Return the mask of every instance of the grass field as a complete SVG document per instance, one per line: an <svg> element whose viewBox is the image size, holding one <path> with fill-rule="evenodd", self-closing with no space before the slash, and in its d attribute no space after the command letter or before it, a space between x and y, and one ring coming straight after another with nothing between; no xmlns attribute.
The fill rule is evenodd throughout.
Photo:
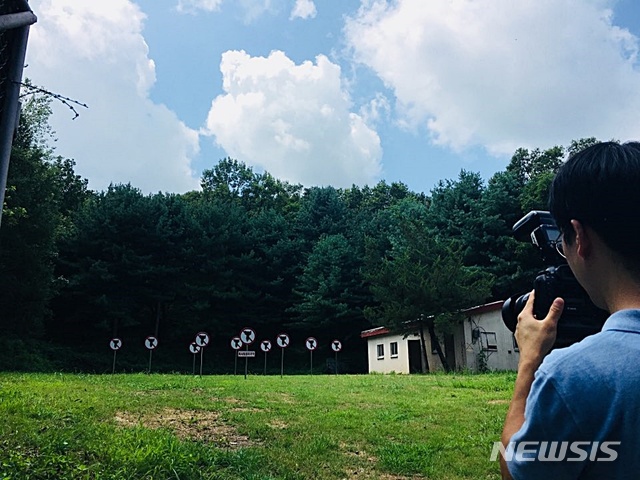
<svg viewBox="0 0 640 480"><path fill-rule="evenodd" d="M515 378L514 374L463 375L262 376L244 376L125 375L27 374L0 373L0 479L385 479L499 479L499 464L488 460L494 440L498 440Z"/></svg>

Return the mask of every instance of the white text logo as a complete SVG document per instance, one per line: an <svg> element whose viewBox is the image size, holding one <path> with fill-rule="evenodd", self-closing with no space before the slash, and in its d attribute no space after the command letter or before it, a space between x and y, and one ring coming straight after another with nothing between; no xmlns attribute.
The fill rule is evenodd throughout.
<svg viewBox="0 0 640 480"><path fill-rule="evenodd" d="M506 461L515 461L519 462L528 461L554 462L567 461L613 461L617 459L619 453L611 447L621 445L619 441L594 442L586 441L564 442L531 441L511 442L506 447L500 442L494 442L490 458L491 461L496 461L500 453Z"/></svg>

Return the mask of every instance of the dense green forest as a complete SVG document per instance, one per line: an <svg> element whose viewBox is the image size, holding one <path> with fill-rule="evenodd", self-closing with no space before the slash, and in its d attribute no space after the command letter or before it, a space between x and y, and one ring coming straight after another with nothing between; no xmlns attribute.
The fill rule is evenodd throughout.
<svg viewBox="0 0 640 480"><path fill-rule="evenodd" d="M112 185L105 191L89 191L87 181L74 173L75 161L59 157L49 146L53 136L48 126L49 106L46 98L27 99L13 148L0 235L0 369L111 371L111 353L107 344L114 336L124 340L119 355L119 370L145 370L148 354L143 345L144 337L154 334L160 342L154 357L158 369L182 371L192 368L188 346L198 331L207 331L213 340L206 350L208 371L227 372L234 359L229 342L244 326L255 329L259 341L287 331L293 342L287 352L292 371L307 363L304 339L311 335L319 340L318 362L333 356L328 344L334 339L342 340L344 371L364 371L367 358L359 332L377 325L393 326L419 318L428 319L433 335L443 334L459 310L528 290L536 272L543 266L534 246L513 240L510 227L530 209L545 209L549 182L567 154L596 141L586 139L543 150L517 149L506 169L484 181L479 174L463 170L455 180L442 180L429 194L412 192L402 183L345 188L295 186L228 157L202 173L200 192L144 194L133 185Z"/></svg>

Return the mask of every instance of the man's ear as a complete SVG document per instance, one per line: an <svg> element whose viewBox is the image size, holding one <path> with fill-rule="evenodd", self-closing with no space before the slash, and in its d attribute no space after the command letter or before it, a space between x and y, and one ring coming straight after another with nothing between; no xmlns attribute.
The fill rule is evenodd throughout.
<svg viewBox="0 0 640 480"><path fill-rule="evenodd" d="M576 253L582 258L587 258L591 254L592 246L592 241L589 228L586 228L579 220L571 220L571 224L574 231L576 246Z"/></svg>

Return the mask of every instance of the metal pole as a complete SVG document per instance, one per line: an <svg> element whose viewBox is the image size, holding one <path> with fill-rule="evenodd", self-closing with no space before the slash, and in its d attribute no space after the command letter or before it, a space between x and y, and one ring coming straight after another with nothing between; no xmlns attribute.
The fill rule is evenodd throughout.
<svg viewBox="0 0 640 480"><path fill-rule="evenodd" d="M192 372L195 377L196 371L196 353L194 353L193 356L193 370Z"/></svg>
<svg viewBox="0 0 640 480"><path fill-rule="evenodd" d="M335 355L335 372L337 376L338 374L338 353L336 350Z"/></svg>
<svg viewBox="0 0 640 480"><path fill-rule="evenodd" d="M245 369L244 376L245 380L247 379L248 365L248 356L246 356L245 359ZM249 346L247 343L245 351L248 352Z"/></svg>
<svg viewBox="0 0 640 480"><path fill-rule="evenodd" d="M21 83L29 30L29 24L36 22L36 17L30 12L23 12L20 16L20 20L27 23L18 22L14 25L20 24L24 25L16 33L15 47L10 53L9 73L7 79L8 84L4 101L1 112L0 123L1 128L0 135L0 222L2 213L1 208L4 201L13 138L18 120L20 83ZM10 26L15 23L9 22Z"/></svg>
<svg viewBox="0 0 640 480"><path fill-rule="evenodd" d="M113 365L112 370L112 374L116 373L115 372L116 358L117 350L114 350Z"/></svg>
<svg viewBox="0 0 640 480"><path fill-rule="evenodd" d="M313 373L313 350L310 350L310 370L311 376Z"/></svg>
<svg viewBox="0 0 640 480"><path fill-rule="evenodd" d="M149 350L150 353L149 358L149 362L148 373L152 372L151 371L151 367L152 357L153 350Z"/></svg>
<svg viewBox="0 0 640 480"><path fill-rule="evenodd" d="M204 347L201 347L200 354L201 352L200 367L200 376L202 376L203 366L203 359Z"/></svg>
<svg viewBox="0 0 640 480"><path fill-rule="evenodd" d="M237 366L238 354L238 350L234 350L235 361L234 364L234 376L237 375Z"/></svg>
<svg viewBox="0 0 640 480"><path fill-rule="evenodd" d="M283 378L283 374L284 356L284 348L281 348L281 378Z"/></svg>
<svg viewBox="0 0 640 480"><path fill-rule="evenodd" d="M267 369L267 352L265 352L264 355L264 375L266 375Z"/></svg>
<svg viewBox="0 0 640 480"><path fill-rule="evenodd" d="M5 14L0 16L0 30L6 30L28 26L36 22L38 18L30 11L25 11L17 13L9 14Z"/></svg>

